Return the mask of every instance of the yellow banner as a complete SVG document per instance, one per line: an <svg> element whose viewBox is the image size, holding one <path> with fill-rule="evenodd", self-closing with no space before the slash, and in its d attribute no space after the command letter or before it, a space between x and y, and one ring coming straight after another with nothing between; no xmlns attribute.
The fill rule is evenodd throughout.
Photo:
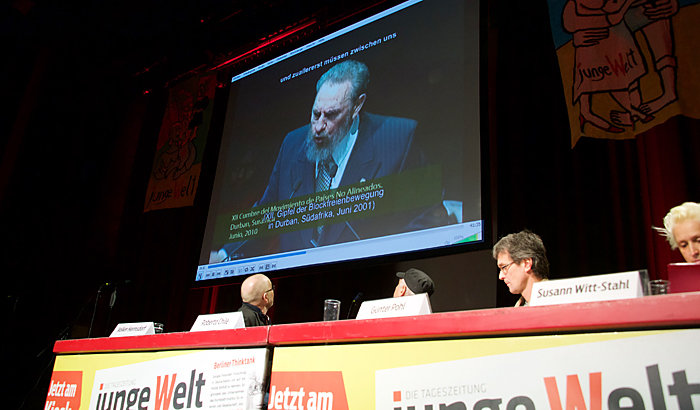
<svg viewBox="0 0 700 410"><path fill-rule="evenodd" d="M637 381L639 374L624 366L625 360L636 362L644 377L644 364L675 361L664 357L653 357L656 350L664 350L676 343L681 346L672 353L678 356L695 354L693 345L700 341L700 331L695 330L690 332L660 331L496 338L292 347L275 348L271 380L269 409L290 408L292 399L309 410L326 409L390 409L414 407L420 409L461 402L469 409L479 400L499 398L503 406L486 408L505 408L509 400L529 400L539 408L547 408L548 394L565 390L567 375L579 375L587 380L589 373L605 372L622 365L620 377L626 382ZM560 376L559 385L551 382ZM640 346L647 346L643 351L635 350ZM640 355L649 360L640 362ZM619 353L626 351L628 358ZM606 376L605 382L614 379ZM694 372L700 366L695 363ZM576 386L573 380L568 385Z"/></svg>
<svg viewBox="0 0 700 410"><path fill-rule="evenodd" d="M113 409L168 409L222 408L242 410L259 407L264 397L266 371L268 364L266 348L249 348L245 349L215 349L180 351L107 353L91 354L61 355L57 357L44 410Z"/></svg>

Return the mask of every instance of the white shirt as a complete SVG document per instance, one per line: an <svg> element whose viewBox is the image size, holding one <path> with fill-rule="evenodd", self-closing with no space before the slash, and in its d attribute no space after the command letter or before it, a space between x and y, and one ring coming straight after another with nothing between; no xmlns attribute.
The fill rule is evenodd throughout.
<svg viewBox="0 0 700 410"><path fill-rule="evenodd" d="M359 116L354 120L348 133L335 148L332 153L332 157L337 166L338 166L336 174L331 180L330 189L338 188L339 185L345 170L351 153L357 139L359 126ZM318 168L319 164L317 161L316 166L316 175L318 175Z"/></svg>

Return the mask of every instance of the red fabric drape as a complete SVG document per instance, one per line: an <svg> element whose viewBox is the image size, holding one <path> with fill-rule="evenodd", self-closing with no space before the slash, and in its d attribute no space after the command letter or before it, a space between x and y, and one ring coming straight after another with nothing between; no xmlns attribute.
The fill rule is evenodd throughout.
<svg viewBox="0 0 700 410"><path fill-rule="evenodd" d="M637 138L637 144L640 172L641 193L645 219L646 247L648 264L651 278L667 278L666 267L668 263L684 261L678 251L672 251L664 238L652 230L651 226L662 226L662 220L670 208L687 201L700 202L700 121L682 117L677 117L645 133Z"/></svg>

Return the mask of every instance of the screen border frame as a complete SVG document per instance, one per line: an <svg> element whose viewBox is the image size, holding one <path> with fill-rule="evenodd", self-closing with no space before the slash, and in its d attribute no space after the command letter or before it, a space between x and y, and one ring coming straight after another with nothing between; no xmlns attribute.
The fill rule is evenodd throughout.
<svg viewBox="0 0 700 410"><path fill-rule="evenodd" d="M479 24L478 80L479 88L479 111L481 202L482 239L477 241L403 252L314 264L261 272L273 280L285 278L317 274L331 274L349 269L363 269L369 267L491 249L494 235L496 213L493 208L496 179L492 168L493 160L493 141L490 131L489 99L488 86L492 78L489 74L488 29L488 12L485 0L475 0L478 4ZM206 147L214 152L205 154L212 161L206 166L211 168L207 189L202 218L203 222L193 273L189 280L191 289L202 289L242 283L251 274L196 280L196 273L200 256L219 157L230 89L235 77L250 71L325 37L343 30L364 20L380 14L407 1L393 1L386 4L379 4L355 13L347 11L348 16L339 22L333 23L266 54L251 58L234 71L226 71L227 76L223 86L217 89L216 103L221 102L218 112L220 117L211 119L213 124L216 120L219 125L210 127L210 134L218 131L216 143L210 138L210 144ZM205 193L199 192L200 197Z"/></svg>

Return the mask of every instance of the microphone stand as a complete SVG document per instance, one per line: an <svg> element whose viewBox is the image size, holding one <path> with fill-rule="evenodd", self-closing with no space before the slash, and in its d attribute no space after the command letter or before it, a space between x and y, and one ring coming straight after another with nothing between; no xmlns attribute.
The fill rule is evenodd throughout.
<svg viewBox="0 0 700 410"><path fill-rule="evenodd" d="M97 291L97 292L94 305L89 328L88 333L88 338L91 338L94 322L96 315L98 305L105 283L101 283L99 287Z"/></svg>
<svg viewBox="0 0 700 410"><path fill-rule="evenodd" d="M347 319L350 319L352 315L352 311L353 309L357 304L359 302L364 298L364 293L362 292L358 292L356 296L353 299L350 305L347 316Z"/></svg>
<svg viewBox="0 0 700 410"><path fill-rule="evenodd" d="M107 329L111 329L111 317L113 312L113 308L116 302L117 296L117 287L115 286L111 294L111 295L108 306L109 308L106 323Z"/></svg>

